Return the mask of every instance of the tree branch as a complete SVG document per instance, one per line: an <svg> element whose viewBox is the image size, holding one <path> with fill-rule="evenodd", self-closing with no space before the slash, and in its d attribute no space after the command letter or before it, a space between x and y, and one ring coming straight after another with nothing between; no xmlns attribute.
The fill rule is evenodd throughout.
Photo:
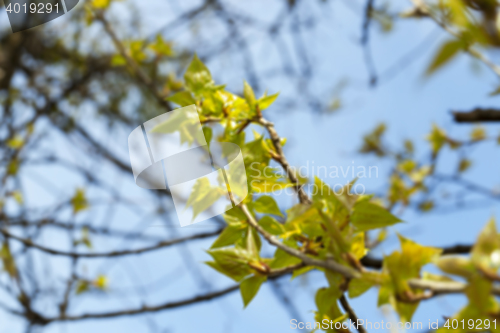
<svg viewBox="0 0 500 333"><path fill-rule="evenodd" d="M77 321L89 319L101 319L135 315L154 312L158 312L164 310L186 306L211 300L231 293L239 289L239 283L221 290L179 301L171 302L156 306L145 306L136 309L102 313L85 314L74 316L63 316L52 318L43 318L43 320L46 324L54 322L73 321ZM269 274L269 279L276 279L288 275L298 268L303 267L303 265L295 265L293 266L287 267L280 269L272 270Z"/></svg>
<svg viewBox="0 0 500 333"><path fill-rule="evenodd" d="M443 248L441 249L443 250L442 255L459 254L467 254L471 251L473 246L471 245L463 245L460 244L452 246ZM383 264L383 260L381 259L375 258L368 256L364 256L360 261L363 266L375 269L382 269Z"/></svg>
<svg viewBox="0 0 500 333"><path fill-rule="evenodd" d="M434 21L442 28L450 34L456 38L461 39L460 33L454 30L448 26L442 21L433 13L427 5L424 0L411 0L413 4L414 4L418 11L425 14ZM476 49L470 46L464 50L469 54L485 64L487 66L498 76L500 76L500 67L494 63L490 60L484 55Z"/></svg>
<svg viewBox="0 0 500 333"><path fill-rule="evenodd" d="M347 313L348 314L351 321L357 324L356 327L359 333L367 333L366 329L362 325L358 325L358 318L356 314L349 304L345 295L342 295L339 300L343 308Z"/></svg>
<svg viewBox="0 0 500 333"><path fill-rule="evenodd" d="M270 244L275 246L279 248L289 254L298 258L302 260L305 265L322 267L341 274L345 277L349 279L355 278L359 276L358 272L351 268L340 264L332 260L320 260L312 258L297 249L291 248L279 241L275 236L270 234L261 227L250 212L245 204L240 204L239 208L240 207L248 219L248 223L260 233Z"/></svg>
<svg viewBox="0 0 500 333"><path fill-rule="evenodd" d="M413 288L426 290L431 292L431 297L439 295L448 294L452 294L463 293L468 285L461 282L452 281L454 282L447 282L435 281L416 279L412 279L407 282ZM491 292L493 295L500 296L500 287L497 285L493 285Z"/></svg>
<svg viewBox="0 0 500 333"><path fill-rule="evenodd" d="M298 194L301 203L312 203L300 184L297 176L294 170L290 166L284 154L283 149L281 143L281 139L277 133L272 122L270 122L262 117L259 117L258 121L261 125L265 127L269 134L272 142L278 156L273 156L273 159L277 161L281 165L285 171L291 183L294 184L294 187Z"/></svg>
<svg viewBox="0 0 500 333"><path fill-rule="evenodd" d="M203 239L219 235L221 231L219 230L213 232L201 233L186 237L174 239L169 241L163 241L149 247L145 247L133 250L116 251L103 253L82 253L62 251L53 249L34 243L32 240L20 237L13 234L4 229L0 229L0 233L4 235L6 238L10 238L20 242L26 246L32 248L34 248L46 253L59 256L64 256L76 258L107 258L131 255L136 255L161 249L192 240Z"/></svg>
<svg viewBox="0 0 500 333"><path fill-rule="evenodd" d="M105 19L103 11L96 11L95 14L96 19L102 23L106 32L112 40L115 46L120 54L125 60L127 64L133 73L146 88L152 93L159 103L169 111L172 109L165 97L160 94L154 83L148 76L141 68L137 62L131 57L125 48L123 44L118 38L116 34L107 20Z"/></svg>
<svg viewBox="0 0 500 333"><path fill-rule="evenodd" d="M460 123L487 122L500 122L500 110L492 108L476 108L472 110L467 112L454 111L452 112L455 122Z"/></svg>

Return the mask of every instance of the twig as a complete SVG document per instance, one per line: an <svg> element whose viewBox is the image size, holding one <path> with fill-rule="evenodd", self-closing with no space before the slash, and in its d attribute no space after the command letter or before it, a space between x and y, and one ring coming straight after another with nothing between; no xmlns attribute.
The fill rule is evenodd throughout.
<svg viewBox="0 0 500 333"><path fill-rule="evenodd" d="M467 254L471 251L473 246L471 245L463 245L459 244L452 246L443 248L442 255L459 254ZM383 264L383 260L382 259L374 258L370 256L364 256L360 261L363 266L375 269L382 269Z"/></svg>
<svg viewBox="0 0 500 333"><path fill-rule="evenodd" d="M140 248L135 250L116 251L103 253L79 253L55 250L35 243L31 240L17 236L4 229L0 229L0 233L4 235L6 238L10 238L20 242L26 246L32 248L34 248L46 253L59 256L64 256L76 258L107 258L130 255L136 255L161 249L178 244L180 244L190 240L203 239L219 235L221 231L219 230L213 232L201 233L186 237L174 239L174 240L160 242L152 246Z"/></svg>
<svg viewBox="0 0 500 333"><path fill-rule="evenodd" d="M300 184L297 176L294 170L290 166L284 154L283 149L281 143L281 139L277 133L272 122L270 122L262 117L258 119L259 124L260 124L266 128L269 134L277 155L273 157L283 168L287 174L290 181L294 186L298 194L300 202L308 204L311 202L307 195Z"/></svg>
<svg viewBox="0 0 500 333"><path fill-rule="evenodd" d="M240 204L239 208L240 207L248 219L248 223L260 233L270 244L275 246L279 248L287 253L300 259L305 265L314 266L325 268L330 270L341 274L345 277L349 279L359 277L359 273L351 268L340 264L332 260L320 260L312 258L308 256L302 252L296 249L289 247L281 242L274 236L270 234L261 227L250 212L245 204Z"/></svg>
<svg viewBox="0 0 500 333"><path fill-rule="evenodd" d="M455 122L461 123L482 122L500 122L500 109L488 108L476 108L472 110L467 112L454 111L452 112Z"/></svg>
<svg viewBox="0 0 500 333"><path fill-rule="evenodd" d="M352 309L345 296L346 295L342 295L339 300L344 310L345 311L346 311L349 316L350 320L355 323L356 323L356 327L359 333L367 333L367 332L363 325L359 325L358 322L358 318L356 314L353 309Z"/></svg>
<svg viewBox="0 0 500 333"><path fill-rule="evenodd" d="M157 100L159 104L170 110L172 109L168 101L160 93L157 89L154 83L148 76L141 68L137 62L131 57L125 48L123 44L118 38L116 34L107 20L105 19L103 11L96 11L95 14L96 19L102 23L106 32L112 40L119 53L123 57L133 73L139 80L154 96Z"/></svg>
<svg viewBox="0 0 500 333"><path fill-rule="evenodd" d="M455 31L443 22L434 14L423 0L411 0L412 2L418 10L426 14L430 18L434 21L442 28L450 34L456 38L461 39L460 33ZM500 67L495 64L484 55L476 49L470 46L465 49L465 51L477 59L482 62L487 66L498 76L500 76Z"/></svg>
<svg viewBox="0 0 500 333"><path fill-rule="evenodd" d="M101 319L135 315L147 313L157 312L169 309L182 307L202 302L208 301L226 295L239 289L240 286L237 284L220 290L180 301L171 302L156 306L143 306L136 309L119 311L104 313L95 313L72 316L63 316L51 318L43 318L44 322L47 323L69 321L77 321L89 319ZM296 265L276 270L272 270L269 274L269 279L276 279L289 274L295 269L299 268L300 265Z"/></svg>
<svg viewBox="0 0 500 333"><path fill-rule="evenodd" d="M432 296L447 294L463 293L467 287L467 283L457 282L447 282L435 281L416 279L412 279L407 282L412 288L419 289L427 290L432 292ZM492 288L491 292L493 295L500 296L500 287L495 284Z"/></svg>

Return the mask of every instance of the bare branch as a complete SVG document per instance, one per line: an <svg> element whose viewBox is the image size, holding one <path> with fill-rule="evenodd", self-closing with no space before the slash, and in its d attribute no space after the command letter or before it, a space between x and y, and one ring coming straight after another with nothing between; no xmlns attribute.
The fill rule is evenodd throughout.
<svg viewBox="0 0 500 333"><path fill-rule="evenodd" d="M61 251L53 249L34 243L32 240L20 237L11 233L4 229L0 229L0 233L7 237L18 241L28 247L37 249L43 252L54 255L71 257L76 258L109 258L130 255L136 255L161 249L178 244L180 244L192 240L196 240L208 238L216 236L220 234L221 230L211 232L196 234L191 236L173 239L174 240L160 242L152 246L131 250L117 251L102 253L81 253Z"/></svg>
<svg viewBox="0 0 500 333"><path fill-rule="evenodd" d="M261 116L258 120L259 123L266 128L270 136L272 142L278 156L273 156L273 159L277 161L283 168L286 172L288 177L298 193L299 199L301 203L309 203L311 202L307 195L301 186L295 171L290 166L284 154L283 149L281 143L281 139L277 133L274 127L273 123L268 121Z"/></svg>
<svg viewBox="0 0 500 333"><path fill-rule="evenodd" d="M358 317L348 302L346 297L344 296L346 295L342 295L339 300L343 308L347 313L348 314L351 321L355 323L358 323ZM359 333L367 333L367 332L363 325L356 325L356 327Z"/></svg>
<svg viewBox="0 0 500 333"><path fill-rule="evenodd" d="M455 122L462 123L485 122L500 122L500 110L493 108L476 108L468 112L454 111L452 112Z"/></svg>

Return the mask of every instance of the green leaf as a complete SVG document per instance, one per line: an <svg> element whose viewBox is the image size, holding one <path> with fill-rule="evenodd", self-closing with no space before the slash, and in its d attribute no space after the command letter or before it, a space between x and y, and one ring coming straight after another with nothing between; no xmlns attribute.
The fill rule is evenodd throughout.
<svg viewBox="0 0 500 333"><path fill-rule="evenodd" d="M239 225L228 225L219 236L212 245L210 249L213 249L233 245L243 237L245 229L248 227L241 224Z"/></svg>
<svg viewBox="0 0 500 333"><path fill-rule="evenodd" d="M500 86L498 87L493 91L488 95L490 96L496 96L500 94Z"/></svg>
<svg viewBox="0 0 500 333"><path fill-rule="evenodd" d="M252 228L248 228L247 230L246 241L246 249L251 258L259 260L260 258L259 254L261 245L260 237L256 231Z"/></svg>
<svg viewBox="0 0 500 333"><path fill-rule="evenodd" d="M461 276L467 278L471 276L476 272L475 268L470 259L462 256L450 255L442 256L436 260L435 265L442 271L448 274L456 275Z"/></svg>
<svg viewBox="0 0 500 333"><path fill-rule="evenodd" d="M193 216L192 220L194 221L197 216L204 211L211 207L225 192L220 188L216 186L212 186L209 179L204 177L197 180L195 184L193 185L191 193L186 203L186 208L192 207L193 211Z"/></svg>
<svg viewBox="0 0 500 333"><path fill-rule="evenodd" d="M382 142L382 137L386 130L386 124L381 123L370 133L364 136L363 141L363 145L360 150L361 153L369 153L373 152L378 156L383 156L386 154L383 147Z"/></svg>
<svg viewBox="0 0 500 333"><path fill-rule="evenodd" d="M434 153L437 153L444 145L447 141L447 139L446 132L435 124L433 124L431 133L427 136L427 139L431 144L432 149Z"/></svg>
<svg viewBox="0 0 500 333"><path fill-rule="evenodd" d="M256 295L258 292L262 283L266 281L268 277L255 275L241 281L240 286L240 291L243 301L245 307L249 306L248 305Z"/></svg>
<svg viewBox="0 0 500 333"><path fill-rule="evenodd" d="M351 220L352 224L360 231L365 231L380 228L386 227L398 223L402 221L393 215L385 209L371 202L363 201L364 202L359 202L354 205L354 211L352 215Z"/></svg>
<svg viewBox="0 0 500 333"><path fill-rule="evenodd" d="M270 265L271 267L275 269L282 268L299 264L301 263L301 260L298 258L289 254L286 252L278 248L275 253L274 256L273 260Z"/></svg>
<svg viewBox="0 0 500 333"><path fill-rule="evenodd" d="M256 104L256 100L254 92L251 86L245 81L244 82L244 96L250 108L254 108L255 104Z"/></svg>
<svg viewBox="0 0 500 333"><path fill-rule="evenodd" d="M465 291L471 305L473 305L478 310L483 313L487 313L488 309L490 305L489 300L491 296L492 282L483 277L479 275L475 275L475 276L468 280L469 283Z"/></svg>
<svg viewBox="0 0 500 333"><path fill-rule="evenodd" d="M90 290L90 285L88 281L83 280L79 280L76 285L76 295L79 295L84 293Z"/></svg>
<svg viewBox="0 0 500 333"><path fill-rule="evenodd" d="M477 126L473 128L470 134L470 137L472 141L477 142L486 139L486 132L484 128L480 126Z"/></svg>
<svg viewBox="0 0 500 333"><path fill-rule="evenodd" d="M21 191L17 190L11 193L12 196L19 205L22 205L24 201L23 195Z"/></svg>
<svg viewBox="0 0 500 333"><path fill-rule="evenodd" d="M3 270L7 272L12 279L16 278L17 276L17 270L15 262L11 252L10 249L8 242L4 242L0 250L0 258L2 261L3 266Z"/></svg>
<svg viewBox="0 0 500 333"><path fill-rule="evenodd" d="M72 197L71 202L73 209L73 213L76 214L84 210L88 209L89 205L85 195L85 190L83 189L77 189L75 195Z"/></svg>
<svg viewBox="0 0 500 333"><path fill-rule="evenodd" d="M462 173L466 171L471 167L472 163L472 161L471 160L466 158L462 158L459 163L459 165L458 169L459 173Z"/></svg>
<svg viewBox="0 0 500 333"><path fill-rule="evenodd" d="M362 277L354 279L349 282L349 286L348 291L349 298L355 298L360 296L363 294L375 285L375 281L374 280L365 275L371 274L372 272L366 272L368 273L364 273Z"/></svg>
<svg viewBox="0 0 500 333"><path fill-rule="evenodd" d="M126 63L127 63L125 58L119 54L117 54L113 56L111 60L111 66L114 67L118 67L126 65Z"/></svg>
<svg viewBox="0 0 500 333"><path fill-rule="evenodd" d="M271 103L272 105L279 95L279 93L277 93L272 95L263 97L258 100L257 103L259 107L260 110L264 110L268 108L271 105Z"/></svg>
<svg viewBox="0 0 500 333"><path fill-rule="evenodd" d="M312 266L306 266L298 269L295 269L292 274L291 280L295 279L295 278L308 272L316 268Z"/></svg>
<svg viewBox="0 0 500 333"><path fill-rule="evenodd" d="M156 39L154 44L150 45L150 48L159 55L165 56L170 57L168 56L173 56L174 54L172 47L172 43L164 40L162 35L161 34L157 34Z"/></svg>
<svg viewBox="0 0 500 333"><path fill-rule="evenodd" d="M267 214L277 215L283 217L283 215L280 210L276 202L272 197L268 196L262 196L259 198L252 204L255 210L260 213Z"/></svg>
<svg viewBox="0 0 500 333"><path fill-rule="evenodd" d="M425 265L434 261L438 258L442 251L441 249L423 246L399 235L402 250L400 252L396 251L384 258L384 269L389 272L392 283L392 287L386 287L393 290L394 294L389 297L400 316L402 321L410 321L418 306L418 302L405 302L398 300L402 297L407 297L407 294L418 293L422 291L412 291L407 282L408 279L419 277L421 268ZM384 295L386 301L387 294ZM384 292L387 293L386 289Z"/></svg>
<svg viewBox="0 0 500 333"><path fill-rule="evenodd" d="M426 71L426 75L430 75L453 59L459 52L459 51L464 49L464 45L463 41L459 40L450 40L441 45L433 60Z"/></svg>
<svg viewBox="0 0 500 333"><path fill-rule="evenodd" d="M285 230L284 226L275 219L271 217L266 215L259 220L259 224L264 230L273 235L279 235L284 234Z"/></svg>
<svg viewBox="0 0 500 333"><path fill-rule="evenodd" d="M104 291L108 289L108 278L104 275L99 275L92 283L94 287L100 290L102 290Z"/></svg>
<svg viewBox="0 0 500 333"><path fill-rule="evenodd" d="M211 127L205 126L202 129L204 133L205 139L209 147L210 147L210 143L212 139L213 135L213 131Z"/></svg>
<svg viewBox="0 0 500 333"><path fill-rule="evenodd" d="M183 91L175 94L167 98L167 100L179 105L179 106L183 107L191 105L196 104L196 101L192 95L189 91Z"/></svg>
<svg viewBox="0 0 500 333"><path fill-rule="evenodd" d="M25 141L22 136L17 135L13 138L11 139L6 142L6 145L11 148L14 149L18 150L23 147L24 143L25 145Z"/></svg>
<svg viewBox="0 0 500 333"><path fill-rule="evenodd" d="M204 90L214 88L214 83L211 74L209 70L198 57L195 53L192 61L189 66L184 76L185 82L189 90L195 94L200 94Z"/></svg>
<svg viewBox="0 0 500 333"><path fill-rule="evenodd" d="M192 115L195 110L189 110L192 112L179 112L175 113L165 121L153 127L150 131L152 133L158 133L165 134L179 132L181 140L181 143L186 143L193 144L198 138L192 135L195 133L198 133L199 125L199 118L192 117Z"/></svg>
<svg viewBox="0 0 500 333"><path fill-rule="evenodd" d="M238 282L249 275L252 271L248 264L252 259L251 255L244 249L233 247L235 248L222 248L212 249L206 252L216 261L214 262L207 262L205 263L225 275Z"/></svg>
<svg viewBox="0 0 500 333"><path fill-rule="evenodd" d="M471 260L475 266L491 272L495 274L500 267L500 239L496 227L495 220L492 218L481 232L471 252Z"/></svg>
<svg viewBox="0 0 500 333"><path fill-rule="evenodd" d="M316 320L321 322L323 319L334 320L334 321L338 318L342 317L342 313L339 308L337 302L342 294L337 287L330 287L328 288L321 288L316 292L315 301L318 310Z"/></svg>

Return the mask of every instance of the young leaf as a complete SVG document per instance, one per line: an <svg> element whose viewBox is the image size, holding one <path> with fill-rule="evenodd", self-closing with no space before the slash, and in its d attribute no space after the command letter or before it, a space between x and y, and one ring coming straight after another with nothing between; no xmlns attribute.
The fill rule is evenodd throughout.
<svg viewBox="0 0 500 333"><path fill-rule="evenodd" d="M378 284L382 284L383 280L382 274L377 272L370 272L368 271L363 273L361 277L351 280L349 283L348 293L350 298L355 298L360 296L374 286Z"/></svg>
<svg viewBox="0 0 500 333"><path fill-rule="evenodd" d="M179 106L183 107L195 104L197 102L189 91L183 91L175 94L167 98L167 100L179 105Z"/></svg>
<svg viewBox="0 0 500 333"><path fill-rule="evenodd" d="M459 173L463 173L464 172L470 168L472 164L472 162L471 160L466 158L462 158L459 163L459 165L458 169Z"/></svg>
<svg viewBox="0 0 500 333"><path fill-rule="evenodd" d="M260 109L260 110L264 110L268 108L271 105L271 103L272 105L279 95L279 93L277 93L272 95L263 97L258 100L257 102Z"/></svg>
<svg viewBox="0 0 500 333"><path fill-rule="evenodd" d="M277 204L273 198L269 196L262 196L256 200L253 204L254 209L259 213L277 215L283 217L283 215L279 209L278 205Z"/></svg>
<svg viewBox="0 0 500 333"><path fill-rule="evenodd" d="M471 277L476 271L474 266L469 258L466 258L461 256L451 255L443 256L437 259L435 263L438 268L442 271L448 274L456 275L461 276L467 278Z"/></svg>
<svg viewBox="0 0 500 333"><path fill-rule="evenodd" d="M275 253L273 261L272 261L270 266L275 269L282 268L299 264L301 263L301 260L298 258L289 254L286 252L278 248Z"/></svg>
<svg viewBox="0 0 500 333"><path fill-rule="evenodd" d="M8 273L10 277L14 279L17 275L17 270L15 262L10 250L10 248L7 242L4 242L0 250L0 259L2 260L3 266L3 270L4 270Z"/></svg>
<svg viewBox="0 0 500 333"><path fill-rule="evenodd" d="M240 291L243 301L245 307L249 306L248 305L257 294L263 282L267 280L267 277L254 275L241 281L240 286Z"/></svg>
<svg viewBox="0 0 500 333"><path fill-rule="evenodd" d="M189 66L184 76L185 82L189 90L198 95L203 89L212 88L214 85L211 74L209 70L196 54L195 54L192 61Z"/></svg>
<svg viewBox="0 0 500 333"><path fill-rule="evenodd" d="M83 189L77 189L75 194L71 200L71 203L73 207L73 213L76 214L80 212L81 211L88 209L89 205L85 195L85 190Z"/></svg>
<svg viewBox="0 0 500 333"><path fill-rule="evenodd" d="M450 40L441 45L441 47L436 54L433 60L426 71L426 75L430 75L450 61L457 55L460 50L464 48L464 43L460 40Z"/></svg>
<svg viewBox="0 0 500 333"><path fill-rule="evenodd" d="M82 294L90 290L89 282L84 280L79 280L76 285L76 295L78 295Z"/></svg>
<svg viewBox="0 0 500 333"><path fill-rule="evenodd" d="M384 208L372 203L367 201L362 201L364 202L359 202L354 205L354 211L352 215L351 220L352 224L360 231L365 231L380 228L386 227L398 223L402 221L393 215Z"/></svg>
<svg viewBox="0 0 500 333"><path fill-rule="evenodd" d="M245 81L244 82L244 96L249 106L253 109L256 103L256 100L254 92L251 86Z"/></svg>
<svg viewBox="0 0 500 333"><path fill-rule="evenodd" d="M202 128L205 138L205 139L209 147L210 147L210 143L212 139L213 135L213 131L211 127L205 126Z"/></svg>
<svg viewBox="0 0 500 333"><path fill-rule="evenodd" d="M96 288L104 291L105 290L108 288L108 278L104 275L99 275L93 282L93 286Z"/></svg>
<svg viewBox="0 0 500 333"><path fill-rule="evenodd" d="M227 276L238 282L250 274L251 270L248 263L253 258L246 250L234 247L235 248L218 248L207 251L209 255L211 255L215 262L206 262L206 264Z"/></svg>
<svg viewBox="0 0 500 333"><path fill-rule="evenodd" d="M475 127L474 127L471 132L470 135L471 140L475 142L484 140L485 138L486 140L486 132L484 128L479 126Z"/></svg>
<svg viewBox="0 0 500 333"><path fill-rule="evenodd" d="M22 136L16 135L15 137L7 141L6 145L11 148L14 149L18 150L18 149L22 148L25 143L25 142Z"/></svg>
<svg viewBox="0 0 500 333"><path fill-rule="evenodd" d="M239 240L243 237L244 230L248 227L242 224L237 225L228 225L212 245L210 249L213 249L233 245Z"/></svg>
<svg viewBox="0 0 500 333"><path fill-rule="evenodd" d="M434 153L436 153L443 147L446 142L447 137L446 136L446 132L442 129L437 126L437 125L433 124L431 133L427 136L427 139L431 144L432 149Z"/></svg>
<svg viewBox="0 0 500 333"><path fill-rule="evenodd" d="M306 267L299 268L294 270L292 274L291 280L295 279L295 278L308 272L316 268L312 266L304 266Z"/></svg>
<svg viewBox="0 0 500 333"><path fill-rule="evenodd" d="M327 288L321 288L316 292L315 301L318 310L317 315L320 319L320 322L324 317L330 320L334 320L342 316L342 313L339 308L337 302L342 294L337 287L331 287Z"/></svg>
<svg viewBox="0 0 500 333"><path fill-rule="evenodd" d="M209 179L204 177L197 180L193 187L190 195L186 203L186 208L192 207L193 211L193 215L192 220L194 221L197 216L212 206L225 193L222 189L216 186L212 186Z"/></svg>
<svg viewBox="0 0 500 333"><path fill-rule="evenodd" d="M284 234L285 230L284 226L273 218L269 216L266 215L259 220L259 224L264 230L273 235L279 235Z"/></svg>
<svg viewBox="0 0 500 333"><path fill-rule="evenodd" d="M481 232L471 252L471 258L474 265L483 269L495 273L500 266L500 238L497 231L495 220L492 218Z"/></svg>
<svg viewBox="0 0 500 333"><path fill-rule="evenodd" d="M247 230L246 241L246 249L252 259L260 259L259 253L261 244L260 237L256 231L252 228L248 228Z"/></svg>

